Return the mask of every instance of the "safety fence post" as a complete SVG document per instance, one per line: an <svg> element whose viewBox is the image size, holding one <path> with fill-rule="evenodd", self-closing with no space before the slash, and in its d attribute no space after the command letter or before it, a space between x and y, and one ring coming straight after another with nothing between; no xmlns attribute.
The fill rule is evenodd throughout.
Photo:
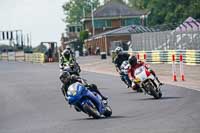
<svg viewBox="0 0 200 133"><path fill-rule="evenodd" d="M176 71L175 58L175 54L172 54L172 69L173 77L173 81L177 81L176 75Z"/></svg>
<svg viewBox="0 0 200 133"><path fill-rule="evenodd" d="M181 80L184 81L185 79L183 67L183 56L184 55L180 54L180 70Z"/></svg>
<svg viewBox="0 0 200 133"><path fill-rule="evenodd" d="M145 52L144 54L144 62L146 62L146 61L147 56Z"/></svg>
<svg viewBox="0 0 200 133"><path fill-rule="evenodd" d="M139 61L140 57L139 52L137 55L137 58Z"/></svg>

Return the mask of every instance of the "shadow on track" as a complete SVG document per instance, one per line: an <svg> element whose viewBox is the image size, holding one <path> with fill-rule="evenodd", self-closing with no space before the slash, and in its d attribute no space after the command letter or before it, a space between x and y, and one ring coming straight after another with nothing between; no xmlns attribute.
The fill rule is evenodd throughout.
<svg viewBox="0 0 200 133"><path fill-rule="evenodd" d="M93 117L87 118L75 119L72 121L76 121L79 120L77 121L82 120L101 120L114 119L123 119L128 117L124 116L112 116L110 117L104 117L97 119L91 118Z"/></svg>
<svg viewBox="0 0 200 133"><path fill-rule="evenodd" d="M134 91L131 91L122 93L120 94L141 94L141 93Z"/></svg>
<svg viewBox="0 0 200 133"><path fill-rule="evenodd" d="M152 97L151 98L147 98L137 99L134 100L138 101L142 101L155 100L167 100L180 99L184 97L163 97L160 99L156 99Z"/></svg>

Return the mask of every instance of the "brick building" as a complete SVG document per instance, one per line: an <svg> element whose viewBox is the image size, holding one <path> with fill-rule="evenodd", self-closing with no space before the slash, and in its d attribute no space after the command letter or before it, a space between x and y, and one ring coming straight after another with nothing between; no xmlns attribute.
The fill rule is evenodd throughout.
<svg viewBox="0 0 200 133"><path fill-rule="evenodd" d="M120 3L111 1L102 6L98 8L93 12L93 19L92 18L92 17L87 17L83 19L82 20L84 29L89 31L89 33L93 33L93 26L94 24L94 35L90 38L87 40L85 40L85 46L92 49L92 53L96 53L95 52L96 47L99 47L101 52L107 52L108 55L110 51L111 43L114 41L119 41L126 42L131 40L130 33L128 30L131 28L130 25L140 25L144 24L144 20L146 13L142 11L139 11L132 9L125 5ZM92 25L92 20L93 22L94 23ZM129 29L126 28L129 27Z"/></svg>

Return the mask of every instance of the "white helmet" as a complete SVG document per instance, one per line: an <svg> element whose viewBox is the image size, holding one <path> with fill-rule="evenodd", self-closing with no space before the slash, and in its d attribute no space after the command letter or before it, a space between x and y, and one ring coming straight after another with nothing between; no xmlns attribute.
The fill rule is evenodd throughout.
<svg viewBox="0 0 200 133"><path fill-rule="evenodd" d="M119 47L118 46L115 50L115 52L117 55L122 52L123 52L123 48Z"/></svg>
<svg viewBox="0 0 200 133"><path fill-rule="evenodd" d="M71 47L68 45L67 44L66 49L71 50Z"/></svg>

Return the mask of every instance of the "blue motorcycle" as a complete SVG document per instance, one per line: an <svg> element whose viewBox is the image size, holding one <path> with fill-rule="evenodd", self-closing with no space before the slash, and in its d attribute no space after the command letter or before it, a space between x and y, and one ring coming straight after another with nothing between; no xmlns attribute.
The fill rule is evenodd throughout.
<svg viewBox="0 0 200 133"><path fill-rule="evenodd" d="M107 101L102 100L101 96L98 93L91 91L86 87L82 84L78 82L75 83L70 85L67 92L67 101L68 101L70 105L74 105L75 109L78 111L82 111L90 116L91 116L96 119L103 117L101 116L110 117L112 113L112 112L111 108L107 105Z"/></svg>

